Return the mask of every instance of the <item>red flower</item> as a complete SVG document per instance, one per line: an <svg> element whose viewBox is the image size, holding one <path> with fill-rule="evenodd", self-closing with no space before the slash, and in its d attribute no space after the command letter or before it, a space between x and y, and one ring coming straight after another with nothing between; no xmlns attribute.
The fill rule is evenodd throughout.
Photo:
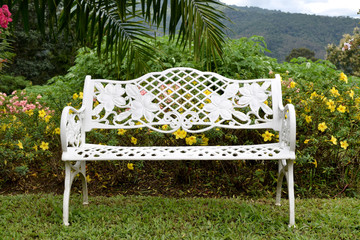
<svg viewBox="0 0 360 240"><path fill-rule="evenodd" d="M7 5L3 5L0 9L0 25L2 28L6 28L8 27L8 23L11 22L12 22L11 15L10 11L9 10Z"/></svg>

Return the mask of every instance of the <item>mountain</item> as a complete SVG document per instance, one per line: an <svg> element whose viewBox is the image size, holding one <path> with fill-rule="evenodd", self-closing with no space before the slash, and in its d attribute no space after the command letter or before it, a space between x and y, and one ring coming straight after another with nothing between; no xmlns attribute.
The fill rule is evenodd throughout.
<svg viewBox="0 0 360 240"><path fill-rule="evenodd" d="M284 61L286 56L290 54L291 50L295 48L307 48L315 52L315 57L325 59L326 55L326 49L327 45L332 43L338 45L344 34L352 34L355 27L359 26L359 19L347 17L333 17L292 13L287 13L275 10L268 10L255 7L246 7L230 6L223 10L233 23L225 23L230 30L228 34L230 38L234 38L249 37L253 35L263 36L271 53L266 54L272 57L277 58L280 62Z"/></svg>

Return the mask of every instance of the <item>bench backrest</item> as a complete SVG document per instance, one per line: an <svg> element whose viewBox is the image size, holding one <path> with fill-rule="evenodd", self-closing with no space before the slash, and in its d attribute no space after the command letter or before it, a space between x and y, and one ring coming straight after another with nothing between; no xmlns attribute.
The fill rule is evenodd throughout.
<svg viewBox="0 0 360 240"><path fill-rule="evenodd" d="M233 80L212 72L203 72L189 68L173 68L160 72L152 72L134 80L120 81L97 79L92 79L88 75L85 80L83 104L86 108L84 118L85 130L89 131L94 128L107 129L121 128L125 129L145 127L161 132L173 132L181 128L189 132L201 132L216 127L240 129L245 128L271 128L278 131L280 127L278 112L278 107L282 100L280 78L278 74L275 79L239 80Z"/></svg>

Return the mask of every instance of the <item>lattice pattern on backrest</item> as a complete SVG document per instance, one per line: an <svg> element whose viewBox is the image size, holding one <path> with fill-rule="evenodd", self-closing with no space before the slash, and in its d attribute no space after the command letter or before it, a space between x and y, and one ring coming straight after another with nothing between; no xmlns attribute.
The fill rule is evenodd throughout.
<svg viewBox="0 0 360 240"><path fill-rule="evenodd" d="M87 84L93 89L90 124L92 128L126 128L147 127L162 132L173 132L180 128L190 132L200 132L214 127L237 128L253 128L272 127L273 112L272 79L246 80L232 80L214 73L204 72L188 68L174 68L159 72L147 74L137 79L128 81L94 80Z"/></svg>

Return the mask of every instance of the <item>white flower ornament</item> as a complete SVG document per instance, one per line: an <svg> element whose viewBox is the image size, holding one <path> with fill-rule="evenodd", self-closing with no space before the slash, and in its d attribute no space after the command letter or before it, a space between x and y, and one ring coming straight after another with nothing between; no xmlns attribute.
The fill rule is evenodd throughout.
<svg viewBox="0 0 360 240"><path fill-rule="evenodd" d="M140 120L143 115L147 121L152 122L154 118L154 116L153 112L159 111L160 107L156 104L152 103L154 97L151 93L146 93L142 94L138 88L135 85L131 84L127 84L126 87L126 91L127 95L134 99L134 100L130 102L130 110L122 113L118 115L116 121L120 121L126 118L130 115L132 115L132 119L135 120Z"/></svg>
<svg viewBox="0 0 360 240"><path fill-rule="evenodd" d="M204 106L204 110L211 113L209 113L209 118L211 122L214 122L220 117L225 120L230 120L232 119L232 115L234 115L243 121L247 121L248 119L248 115L247 117L244 113L237 111L234 110L233 102L228 98L234 98L239 89L239 85L235 83L231 84L229 84L222 95L220 95L216 93L212 93L209 97L211 101L211 103L209 103Z"/></svg>
<svg viewBox="0 0 360 240"><path fill-rule="evenodd" d="M120 85L116 85L108 83L105 87L105 88L100 84L96 84L96 88L99 90L100 94L97 95L97 100L98 100L100 104L93 110L97 113L99 113L104 107L107 112L108 112L112 111L115 106L122 106L126 103L125 98L121 97L125 92L125 91Z"/></svg>
<svg viewBox="0 0 360 240"><path fill-rule="evenodd" d="M244 84L244 87L240 88L239 91L243 96L240 97L237 103L241 106L245 106L249 105L252 111L256 114L258 114L260 108L267 114L273 114L273 112L271 108L265 104L266 99L267 101L268 95L267 90L271 84L271 82L264 82L261 86L257 83L255 82L251 84Z"/></svg>

